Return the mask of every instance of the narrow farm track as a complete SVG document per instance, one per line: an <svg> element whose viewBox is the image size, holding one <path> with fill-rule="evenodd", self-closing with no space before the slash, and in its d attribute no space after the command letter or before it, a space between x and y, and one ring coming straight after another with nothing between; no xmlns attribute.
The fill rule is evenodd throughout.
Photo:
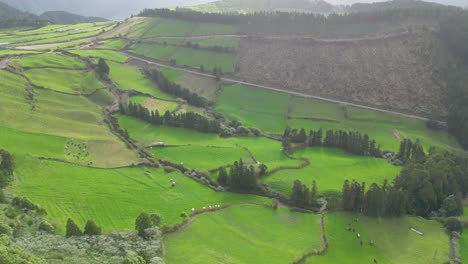
<svg viewBox="0 0 468 264"><path fill-rule="evenodd" d="M369 110L386 113L393 114L401 116L424 121L428 121L428 118L416 115L410 114L374 107L359 104L335 99L292 91L276 87L253 83L237 79L230 77L222 77L221 80L227 82L240 84L257 88L265 89L273 91L287 94L305 98L315 99L323 101L328 102L339 104L343 104ZM152 59L145 58L126 52L122 52L127 56L132 59L136 60L161 67L165 67L170 68L176 70L183 71L192 74L205 77L214 78L214 75L211 74L189 69L184 67L174 66L168 63L163 62Z"/></svg>

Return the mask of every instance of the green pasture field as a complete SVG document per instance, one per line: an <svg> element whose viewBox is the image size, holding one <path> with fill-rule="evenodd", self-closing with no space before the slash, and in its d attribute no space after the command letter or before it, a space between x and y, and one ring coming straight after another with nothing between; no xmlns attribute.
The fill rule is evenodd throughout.
<svg viewBox="0 0 468 264"><path fill-rule="evenodd" d="M111 61L107 61L110 68L110 72L109 76L117 85L121 90L133 90L159 98L164 99L173 99L171 96L161 91L155 83L145 77L144 73L140 69L133 67L129 65L117 63Z"/></svg>
<svg viewBox="0 0 468 264"><path fill-rule="evenodd" d="M81 70L71 70L47 68L37 68L25 71L25 75L32 81L32 83L38 86L54 90L60 92L72 94L90 94L96 91L96 90L105 87L95 76L93 72Z"/></svg>
<svg viewBox="0 0 468 264"><path fill-rule="evenodd" d="M169 80L173 82L180 78L180 77L184 75L184 72L177 70L165 67L161 67L160 70L161 73Z"/></svg>
<svg viewBox="0 0 468 264"><path fill-rule="evenodd" d="M321 238L320 215L293 213L283 207L276 210L254 205L240 205L217 211L197 216L188 227L178 232L170 234L165 237L165 244L166 250L165 259L166 263L227 263L231 264L238 263L291 263L312 250L320 248L321 244Z"/></svg>
<svg viewBox="0 0 468 264"><path fill-rule="evenodd" d="M238 84L224 87L224 88L216 106L215 110L223 114L229 120L238 119L245 127L255 127L265 132L270 132L280 134L282 134L286 126L286 114L288 107L288 94L271 92L263 89L254 89Z"/></svg>
<svg viewBox="0 0 468 264"><path fill-rule="evenodd" d="M367 186L375 182L381 184L386 178L390 183L399 173L401 168L390 164L386 160L368 157L356 156L349 154L344 151L336 149L318 148L308 148L293 154L297 157L305 157L309 159L312 164L300 170L283 170L261 179L266 183L270 184L274 190L284 193L290 194L295 180L299 180L304 184L310 186L315 179L319 192L336 192L341 191L345 180L355 180L359 182L366 182Z"/></svg>
<svg viewBox="0 0 468 264"><path fill-rule="evenodd" d="M354 107L348 107L348 118L345 117L340 105L317 100L291 97L288 104L287 95L271 91L247 87L239 85L226 86L219 99L215 109L219 112L224 114L228 119L237 119L247 126L256 127L266 132L282 133L286 126L293 128L318 129L323 128L324 130L331 129L336 130L359 131L367 134L381 145L382 149L398 151L400 140L406 137L414 140L419 139L427 151L431 145L443 149L459 149L459 145L454 138L444 131L435 131L427 129L423 121L392 114L372 111ZM285 121L287 113L291 119Z"/></svg>
<svg viewBox="0 0 468 264"><path fill-rule="evenodd" d="M73 69L82 69L87 66L79 59L63 55L57 54L44 53L37 55L24 57L16 61L18 63L23 67L32 68L41 67L53 67Z"/></svg>
<svg viewBox="0 0 468 264"><path fill-rule="evenodd" d="M181 128L176 128L160 126L156 127L142 121L133 118L117 115L118 120L121 127L128 130L130 137L138 142L142 147L146 147L163 143L166 145L185 146L215 147L236 148L241 147L249 149L252 153L255 159L259 162L265 164L271 169L281 166L293 166L301 164L303 161L294 160L290 159L282 153L282 149L281 142L261 137L222 138L214 134L207 134Z"/></svg>
<svg viewBox="0 0 468 264"><path fill-rule="evenodd" d="M105 49L120 50L124 48L128 45L128 41L124 39L111 39L103 42L104 44L100 46L96 47L99 49Z"/></svg>
<svg viewBox="0 0 468 264"><path fill-rule="evenodd" d="M241 159L250 159L249 153L245 150L239 147L216 147L194 146L180 146L178 147L166 147L162 148L154 147L150 151L154 158L160 160L169 160L175 163L182 164L186 167L198 170L205 171L218 168L226 165L230 165Z"/></svg>
<svg viewBox="0 0 468 264"><path fill-rule="evenodd" d="M460 240L460 257L463 263L468 262L468 229L465 228L465 229ZM466 208L465 211L466 213Z"/></svg>
<svg viewBox="0 0 468 264"><path fill-rule="evenodd" d="M32 133L38 136L59 137L63 139L70 138L85 141L89 147L90 156L95 166L106 167L111 167L127 165L138 161L136 154L127 149L124 143L119 140L109 130L102 117L102 106L95 103L106 103L105 92L98 92L92 95L92 99L82 96L69 95L48 90L34 90L34 104L26 100L26 81L17 75L4 71L0 71L0 78L4 81L0 89L2 96L0 100L0 126L4 134L7 128L16 132L8 133L8 137L2 137L6 142L0 141L3 145L7 144L21 133L25 134L22 140L13 141L19 146L33 137ZM44 150L47 150L48 140L39 141L29 147L34 150L34 156L41 156L50 157L49 155L36 154L36 149L41 150L40 146L44 145ZM65 144L62 144L60 157L55 154L51 157L76 162L65 155ZM23 146L17 149L27 149ZM10 149L15 150L14 145Z"/></svg>
<svg viewBox="0 0 468 264"><path fill-rule="evenodd" d="M313 256L308 259L306 263L342 263L346 264L357 263L375 263L374 259L379 263L412 263L416 264L437 263L444 263L448 261L449 251L449 239L442 225L438 222L416 217L391 218L387 219L371 218L343 213L326 214L325 222L326 232L329 243L329 248L327 252L324 256ZM413 228L424 233L423 237L409 229ZM349 231L349 227L354 228L355 232ZM357 223L353 220L358 217ZM362 247L359 241L363 242ZM371 245L371 240L375 245ZM359 239L357 233L361 236Z"/></svg>
<svg viewBox="0 0 468 264"><path fill-rule="evenodd" d="M193 23L185 21L179 20L168 19L160 18L156 18L145 22L147 24L139 27L144 28L144 34L141 38L145 38L180 36L193 36L216 35L225 35L234 34L238 32L238 30L235 26L219 24L201 23Z"/></svg>
<svg viewBox="0 0 468 264"><path fill-rule="evenodd" d="M128 100L131 102L139 104L151 111L159 111L160 114L164 114L167 111L173 112L174 111L179 107L179 104L175 102L160 100L154 99L149 97L141 96L133 96Z"/></svg>
<svg viewBox="0 0 468 264"><path fill-rule="evenodd" d="M109 61L112 61L120 63L125 63L128 59L128 57L121 53L115 51L109 50L70 50L68 51L72 53L83 57L102 58Z"/></svg>
<svg viewBox="0 0 468 264"><path fill-rule="evenodd" d="M443 149L459 148L456 140L447 133L442 131L435 131L427 129L424 121L409 118L393 114L367 110L355 107L347 107L348 115L348 119L345 116L341 105L316 100L292 97L290 104L291 111L289 115L292 119L288 120L288 126L295 128L317 129L321 128L326 129L359 131L367 134L385 149L396 151L399 147L399 142L404 138L409 138L413 140L419 139L427 151L431 145ZM297 118L308 118L309 120Z"/></svg>
<svg viewBox="0 0 468 264"><path fill-rule="evenodd" d="M146 57L152 58L165 61L176 60L177 65L188 66L198 68L203 65L206 71L211 71L214 67L218 66L222 68L225 73L234 72L235 55L226 53L221 53L204 50L162 45L143 43L139 43L130 47L130 51L136 54L142 55Z"/></svg>
<svg viewBox="0 0 468 264"><path fill-rule="evenodd" d="M36 204L46 209L50 220L60 226L63 231L67 218L73 218L82 228L88 219L92 219L107 232L114 230L134 230L135 219L141 212L158 213L162 215L163 225L173 225L182 221L180 215L183 211L189 213L192 208L200 208L217 204L221 205L248 202L266 202L270 200L258 196L228 193L218 193L179 173L166 174L163 170L141 167L117 169L95 169L51 161L37 161L26 158L24 162L16 171L17 180L10 189L16 196L27 196ZM171 188L171 178L178 184L175 188Z"/></svg>
<svg viewBox="0 0 468 264"><path fill-rule="evenodd" d="M165 67L161 68L162 74L171 81L201 96L202 96L211 101L215 101L217 97L218 93L218 85L215 79L206 77L199 76Z"/></svg>
<svg viewBox="0 0 468 264"><path fill-rule="evenodd" d="M165 43L169 45L186 45L189 43L193 44L197 44L201 47L207 48L208 47L215 47L215 46L219 47L232 48L237 49L240 43L240 39L236 37L215 37L211 37L196 39L186 38L188 39L172 38L160 38L153 40L159 43Z"/></svg>

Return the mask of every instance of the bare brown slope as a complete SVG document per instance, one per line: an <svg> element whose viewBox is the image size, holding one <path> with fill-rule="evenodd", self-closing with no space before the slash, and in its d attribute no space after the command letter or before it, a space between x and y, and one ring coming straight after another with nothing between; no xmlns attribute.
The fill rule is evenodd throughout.
<svg viewBox="0 0 468 264"><path fill-rule="evenodd" d="M449 63L448 55L435 33L421 30L419 33L403 34L396 36L388 36L380 38L328 41L306 40L287 40L256 38L246 38L241 41L241 48L238 56L239 76L250 81L281 86L292 90L309 94L325 96L345 100L358 102L390 109L429 115L435 114L441 116L445 115L447 111L445 105L447 94L441 74Z"/></svg>

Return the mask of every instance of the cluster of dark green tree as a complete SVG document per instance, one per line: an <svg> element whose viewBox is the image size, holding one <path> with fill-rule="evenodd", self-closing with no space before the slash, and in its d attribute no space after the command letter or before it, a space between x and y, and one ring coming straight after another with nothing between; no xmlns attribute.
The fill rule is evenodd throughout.
<svg viewBox="0 0 468 264"><path fill-rule="evenodd" d="M13 173L16 166L14 156L7 151L2 149L0 149L0 189L2 189L8 186L11 182L13 178Z"/></svg>
<svg viewBox="0 0 468 264"><path fill-rule="evenodd" d="M172 95L185 99L189 104L200 107L206 107L210 105L209 101L203 97L202 97L179 85L172 82L165 77L160 71L154 70L145 70L144 72L146 76L157 84L160 89Z"/></svg>
<svg viewBox="0 0 468 264"><path fill-rule="evenodd" d="M188 129L192 129L204 133L220 133L220 125L219 121L209 119L199 114L193 112L189 112L177 114L174 114L168 111L166 111L164 115L160 115L159 111L150 111L146 108L139 104L134 103L130 102L127 107L120 105L119 110L122 115L126 115L134 117L145 121L154 125L163 125L175 127L180 127Z"/></svg>
<svg viewBox="0 0 468 264"><path fill-rule="evenodd" d="M400 142L400 148L398 153L398 157L403 163L414 162L420 162L425 160L426 156L424 149L421 144L419 140L413 141L409 139L404 139L404 140Z"/></svg>
<svg viewBox="0 0 468 264"><path fill-rule="evenodd" d="M68 219L66 226L66 237L79 236L85 235L90 236L102 235L102 231L100 227L95 224L92 220L88 220L85 226L85 228L83 232L79 227L72 219Z"/></svg>
<svg viewBox="0 0 468 264"><path fill-rule="evenodd" d="M463 214L463 197L468 193L468 159L449 152L443 154L432 152L424 160L410 160L395 180L393 186L389 185L386 181L380 186L374 182L366 192L366 183L360 184L354 181L350 182L346 180L343 186L342 197L344 211L361 212L371 216L400 216L406 213L425 217L430 216L455 216Z"/></svg>
<svg viewBox="0 0 468 264"><path fill-rule="evenodd" d="M108 76L110 72L110 68L104 59L100 58L97 65L94 67L96 67L96 71L99 75L100 77L104 79L108 78Z"/></svg>
<svg viewBox="0 0 468 264"><path fill-rule="evenodd" d="M449 92L447 107L449 111L447 122L449 133L455 136L464 148L468 150L468 62L468 37L468 11L460 11L442 18L440 24L440 33L450 51L458 61L458 64L448 69L446 73Z"/></svg>
<svg viewBox="0 0 468 264"><path fill-rule="evenodd" d="M315 181L312 182L311 188L308 187L300 181L296 180L293 185L292 192L290 198L290 202L292 206L307 209L312 209L316 207L317 205L317 186Z"/></svg>
<svg viewBox="0 0 468 264"><path fill-rule="evenodd" d="M146 230L153 227L159 227L161 223L161 216L158 214L152 214L150 215L144 212L142 212L137 218L135 222L135 227L138 232L139 237L147 238L146 235L145 230Z"/></svg>
<svg viewBox="0 0 468 264"><path fill-rule="evenodd" d="M376 216L395 217L404 215L406 211L406 200L404 191L398 189L389 185L385 182L382 187L374 183L370 187L366 192L365 188L366 184L364 182L360 184L355 181L349 182L347 179L344 183L342 193L343 209L347 211L363 213L370 216Z"/></svg>
<svg viewBox="0 0 468 264"><path fill-rule="evenodd" d="M258 189L257 183L258 181L258 176L266 175L267 170L267 166L263 164L259 165L259 170L257 173L253 165L248 166L241 160L234 162L228 174L225 168L220 168L217 180L220 185L224 187L229 187L231 190L239 192L252 192Z"/></svg>
<svg viewBox="0 0 468 264"><path fill-rule="evenodd" d="M300 130L287 128L283 135L283 146L286 150L290 148L290 142L295 143L306 144L310 147L322 146L334 148L339 148L356 155L360 155L378 157L382 157L382 152L380 147L375 140L371 140L367 134L362 135L360 132L344 131L341 130L337 131L330 130L326 131L325 139L323 139L323 130L321 129L315 131L311 130L307 136L305 129L301 128Z"/></svg>

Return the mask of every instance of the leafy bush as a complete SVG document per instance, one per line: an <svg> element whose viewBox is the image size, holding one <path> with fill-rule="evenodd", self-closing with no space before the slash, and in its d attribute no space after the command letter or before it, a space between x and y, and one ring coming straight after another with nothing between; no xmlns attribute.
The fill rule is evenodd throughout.
<svg viewBox="0 0 468 264"><path fill-rule="evenodd" d="M454 217L451 217L447 218L444 224L445 228L450 232L457 232L462 233L463 231L463 226L459 219L458 219Z"/></svg>
<svg viewBox="0 0 468 264"><path fill-rule="evenodd" d="M127 256L123 262L122 264L146 264L146 261L140 256Z"/></svg>
<svg viewBox="0 0 468 264"><path fill-rule="evenodd" d="M39 230L44 231L50 234L53 234L55 230L55 227L53 225L46 221L43 221L39 226Z"/></svg>
<svg viewBox="0 0 468 264"><path fill-rule="evenodd" d="M8 235L8 236L12 235L12 229L7 225L3 223L0 223L0 234Z"/></svg>
<svg viewBox="0 0 468 264"><path fill-rule="evenodd" d="M31 210L35 210L39 209L39 207L31 202L28 198L23 197L23 198L16 197L12 200L11 204L16 207L20 209Z"/></svg>

